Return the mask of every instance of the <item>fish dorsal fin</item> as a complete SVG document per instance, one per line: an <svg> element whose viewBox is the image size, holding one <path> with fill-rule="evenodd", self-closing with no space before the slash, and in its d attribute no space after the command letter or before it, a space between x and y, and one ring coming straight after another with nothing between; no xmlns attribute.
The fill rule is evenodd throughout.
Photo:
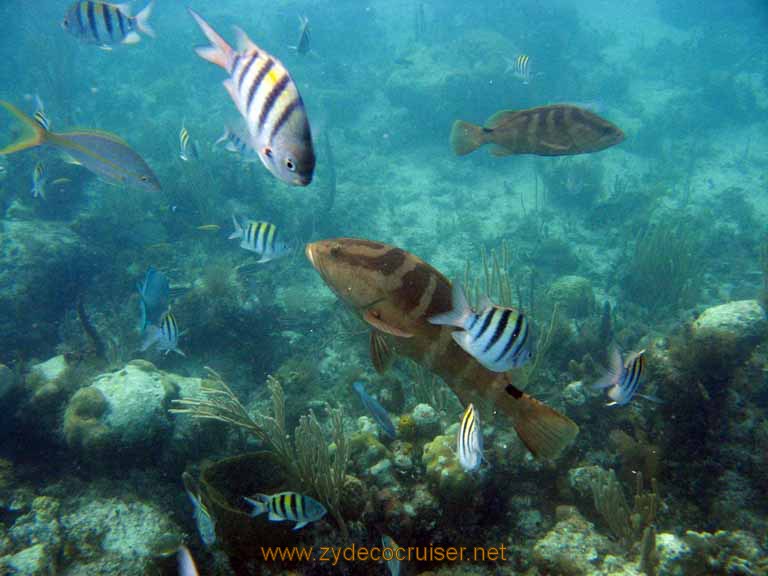
<svg viewBox="0 0 768 576"><path fill-rule="evenodd" d="M478 304L478 313L493 307L494 305L490 298L489 298L487 294L483 294L479 299Z"/></svg>
<svg viewBox="0 0 768 576"><path fill-rule="evenodd" d="M489 117L485 123L485 128L493 129L496 128L504 122L508 117L517 112L516 110L502 110L495 113L490 117Z"/></svg>
<svg viewBox="0 0 768 576"><path fill-rule="evenodd" d="M370 335L370 352L371 360L376 371L381 374L387 371L394 359L394 355L384 336L376 330L371 330Z"/></svg>
<svg viewBox="0 0 768 576"><path fill-rule="evenodd" d="M133 3L129 2L122 3L112 4L112 7L117 8L121 12L124 17L132 17L132 4Z"/></svg>
<svg viewBox="0 0 768 576"><path fill-rule="evenodd" d="M65 138L75 136L73 137L84 136L93 136L103 138L122 145L129 147L128 143L116 134L105 131L93 129L84 129L82 130L74 130L66 132L57 132L56 136Z"/></svg>
<svg viewBox="0 0 768 576"><path fill-rule="evenodd" d="M413 337L413 334L402 327L398 326L396 322L388 318L384 318L380 310L371 307L366 310L363 316L363 319L372 326L380 331L393 336L404 338L409 338Z"/></svg>
<svg viewBox="0 0 768 576"><path fill-rule="evenodd" d="M260 50L258 46L252 41L244 30L237 26L233 26L236 36L236 43L238 51L242 52L245 51Z"/></svg>

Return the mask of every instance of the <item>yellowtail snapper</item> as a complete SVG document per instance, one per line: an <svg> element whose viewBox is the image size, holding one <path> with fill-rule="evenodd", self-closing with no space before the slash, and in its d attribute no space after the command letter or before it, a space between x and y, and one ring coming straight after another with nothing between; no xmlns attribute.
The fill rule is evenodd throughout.
<svg viewBox="0 0 768 576"><path fill-rule="evenodd" d="M107 49L116 44L136 44L141 38L138 31L154 38L155 34L148 21L154 4L153 0L135 16L131 16L130 6L126 4L113 4L96 0L80 0L71 5L62 23L62 27L84 43L95 44Z"/></svg>
<svg viewBox="0 0 768 576"><path fill-rule="evenodd" d="M609 388L608 395L611 400L606 406L622 406L628 404L632 399L636 395L652 401L658 402L658 398L637 393L645 375L646 364L645 357L645 350L628 354L626 360L622 362L621 352L614 345L611 349L611 366L604 376L592 386L598 389Z"/></svg>
<svg viewBox="0 0 768 576"><path fill-rule="evenodd" d="M530 57L527 55L518 55L514 60L508 61L506 72L512 72L513 76L521 81L525 85L529 84L532 78Z"/></svg>
<svg viewBox="0 0 768 576"><path fill-rule="evenodd" d="M159 326L151 324L145 329L145 336L140 350L143 352L153 346L167 355L171 350L182 356L186 356L178 347L179 333L178 326L175 318L169 309L162 317Z"/></svg>
<svg viewBox="0 0 768 576"><path fill-rule="evenodd" d="M357 381L353 383L353 388L360 398L363 404L387 437L394 439L396 436L396 430L390 419L387 411L378 401L366 392L364 382Z"/></svg>
<svg viewBox="0 0 768 576"><path fill-rule="evenodd" d="M528 320L520 310L495 305L486 297L481 298L479 305L479 313L475 313L468 304L462 286L458 281L454 281L452 287L452 310L429 318L431 324L455 326L463 329L451 333L456 343L471 355L487 369L496 372L503 372L523 365L532 357L529 348L530 337Z"/></svg>
<svg viewBox="0 0 768 576"><path fill-rule="evenodd" d="M31 192L34 198L39 198L46 199L45 192L45 186L46 180L44 170L44 166L42 162L37 162L33 170L32 187Z"/></svg>
<svg viewBox="0 0 768 576"><path fill-rule="evenodd" d="M180 151L179 156L181 160L187 162L191 160L197 160L199 157L199 153L197 145L195 141L191 140L189 132L183 122L179 135L179 141Z"/></svg>
<svg viewBox="0 0 768 576"><path fill-rule="evenodd" d="M306 16L299 16L299 37L297 45L288 47L294 50L299 54L304 55L310 52L310 44L311 36L310 32L309 21Z"/></svg>
<svg viewBox="0 0 768 576"><path fill-rule="evenodd" d="M270 521L293 521L297 523L292 530L297 530L312 522L319 520L326 514L326 509L320 502L308 496L293 492L283 492L272 495L258 494L253 499L245 497L244 500L252 506L251 516L255 517L267 512Z"/></svg>
<svg viewBox="0 0 768 576"><path fill-rule="evenodd" d="M473 404L471 402L467 407L462 417L459 431L457 437L457 453L460 465L465 472L471 472L479 468L483 459L483 445L482 430L479 415Z"/></svg>
<svg viewBox="0 0 768 576"><path fill-rule="evenodd" d="M47 130L36 120L30 117L9 102L0 100L0 105L16 117L22 124L25 130L19 139L0 150L0 156L44 145L49 145L58 148L70 162L81 165L90 171L108 180L131 186L152 190L160 190L160 183L151 169L142 158L121 139L113 134L96 130L86 130L58 133Z"/></svg>
<svg viewBox="0 0 768 576"><path fill-rule="evenodd" d="M233 214L232 218L235 229L230 235L228 239L241 239L240 248L257 253L260 257L258 262L263 263L288 255L291 251L290 245L278 238L277 228L274 224L262 221L247 221L242 227L235 216Z"/></svg>
<svg viewBox="0 0 768 576"><path fill-rule="evenodd" d="M315 164L315 157L310 128L303 102L296 86L287 70L280 61L254 44L241 29L236 28L238 39L238 51L234 50L199 14L189 8L190 13L210 42L210 46L196 48L197 55L225 69L229 75L224 85L247 124L250 135L262 163L275 177L288 184L306 187L312 180Z"/></svg>
<svg viewBox="0 0 768 576"><path fill-rule="evenodd" d="M203 543L208 547L215 543L216 539L215 522L202 499L197 483L192 479L191 475L185 472L182 477L186 492L193 506L193 512L197 529Z"/></svg>
<svg viewBox="0 0 768 576"><path fill-rule="evenodd" d="M230 152L237 153L242 161L247 162L252 162L259 159L258 154L249 141L249 136L243 134L236 130L226 127L224 133L214 144L215 146L224 142L224 148Z"/></svg>

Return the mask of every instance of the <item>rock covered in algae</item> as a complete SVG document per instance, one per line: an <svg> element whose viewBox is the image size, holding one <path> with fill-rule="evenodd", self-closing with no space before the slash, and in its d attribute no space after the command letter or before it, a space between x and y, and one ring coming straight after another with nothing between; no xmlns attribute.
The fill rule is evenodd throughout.
<svg viewBox="0 0 768 576"><path fill-rule="evenodd" d="M547 296L552 303L558 305L560 310L568 317L573 318L583 318L588 316L595 310L595 298L592 286L590 280L584 277L576 275L567 275L560 277L552 284L547 292Z"/></svg>
<svg viewBox="0 0 768 576"><path fill-rule="evenodd" d="M718 531L714 533L689 531L682 537L673 534L663 533L657 535L657 555L659 559L658 576L684 576L690 574L749 576L768 574L768 555L753 535L743 531Z"/></svg>
<svg viewBox="0 0 768 576"><path fill-rule="evenodd" d="M708 308L699 316L693 324L692 334L695 340L704 340L712 338L734 340L737 345L744 346L755 343L765 334L768 324L765 311L757 300L742 300L727 303Z"/></svg>
<svg viewBox="0 0 768 576"><path fill-rule="evenodd" d="M425 445L423 450L422 461L425 467L425 471L428 482L434 487L436 493L443 501L456 502L466 498L469 491L476 489L481 473L466 473L462 468L455 453L456 447L456 437L452 435L439 435Z"/></svg>
<svg viewBox="0 0 768 576"><path fill-rule="evenodd" d="M610 548L610 541L596 532L593 525L578 514L573 514L558 523L542 538L535 545L533 551L534 564L545 574L562 574L570 576L577 576L593 574L599 566L601 559Z"/></svg>
<svg viewBox="0 0 768 576"><path fill-rule="evenodd" d="M436 410L431 406L424 403L420 403L415 406L412 412L412 416L416 430L417 439L427 439L432 438L440 432L440 425L439 416Z"/></svg>

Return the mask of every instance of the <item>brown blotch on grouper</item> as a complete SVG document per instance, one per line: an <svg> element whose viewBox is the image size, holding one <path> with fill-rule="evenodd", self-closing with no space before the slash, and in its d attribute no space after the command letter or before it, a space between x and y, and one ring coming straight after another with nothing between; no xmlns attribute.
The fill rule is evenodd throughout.
<svg viewBox="0 0 768 576"><path fill-rule="evenodd" d="M512 110L500 111L489 118L483 127L460 120L454 122L450 137L452 148L457 155L466 155L485 144L492 144L491 153L496 156L531 154L546 156L572 155L596 152L620 143L625 139L624 134L618 127L589 110L566 104L559 104L516 111Z"/></svg>
<svg viewBox="0 0 768 576"><path fill-rule="evenodd" d="M395 247L360 239L339 238L309 243L306 248L306 255L314 267L337 296L371 325L375 339L371 341L371 349L376 370L386 369L388 354L399 354L410 358L442 377L465 405L471 402L490 402L509 417L522 441L536 457L554 458L571 444L580 429L573 421L515 387L508 373L496 373L489 371L457 345L451 335L455 327L432 325L427 318L451 310L451 284L443 274L416 256ZM392 269L393 262L398 262L398 268Z"/></svg>

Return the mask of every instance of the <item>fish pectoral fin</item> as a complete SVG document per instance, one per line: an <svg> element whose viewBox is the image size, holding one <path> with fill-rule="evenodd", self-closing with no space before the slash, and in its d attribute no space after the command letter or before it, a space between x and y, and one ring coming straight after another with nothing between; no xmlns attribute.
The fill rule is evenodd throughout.
<svg viewBox="0 0 768 576"><path fill-rule="evenodd" d="M270 511L268 515L268 519L271 521L282 521L283 519L282 517L278 515L274 512Z"/></svg>
<svg viewBox="0 0 768 576"><path fill-rule="evenodd" d="M375 330L371 330L370 335L370 354L373 365L378 374L382 374L388 370L394 359L394 354L382 333Z"/></svg>
<svg viewBox="0 0 768 576"><path fill-rule="evenodd" d="M293 529L295 531L300 529L308 524L308 521L300 521L302 522L297 522Z"/></svg>
<svg viewBox="0 0 768 576"><path fill-rule="evenodd" d="M395 324L384 319L379 311L373 308L369 308L363 315L363 319L373 327L380 331L393 336L404 338L409 338L413 337L413 334L404 329L397 326Z"/></svg>

